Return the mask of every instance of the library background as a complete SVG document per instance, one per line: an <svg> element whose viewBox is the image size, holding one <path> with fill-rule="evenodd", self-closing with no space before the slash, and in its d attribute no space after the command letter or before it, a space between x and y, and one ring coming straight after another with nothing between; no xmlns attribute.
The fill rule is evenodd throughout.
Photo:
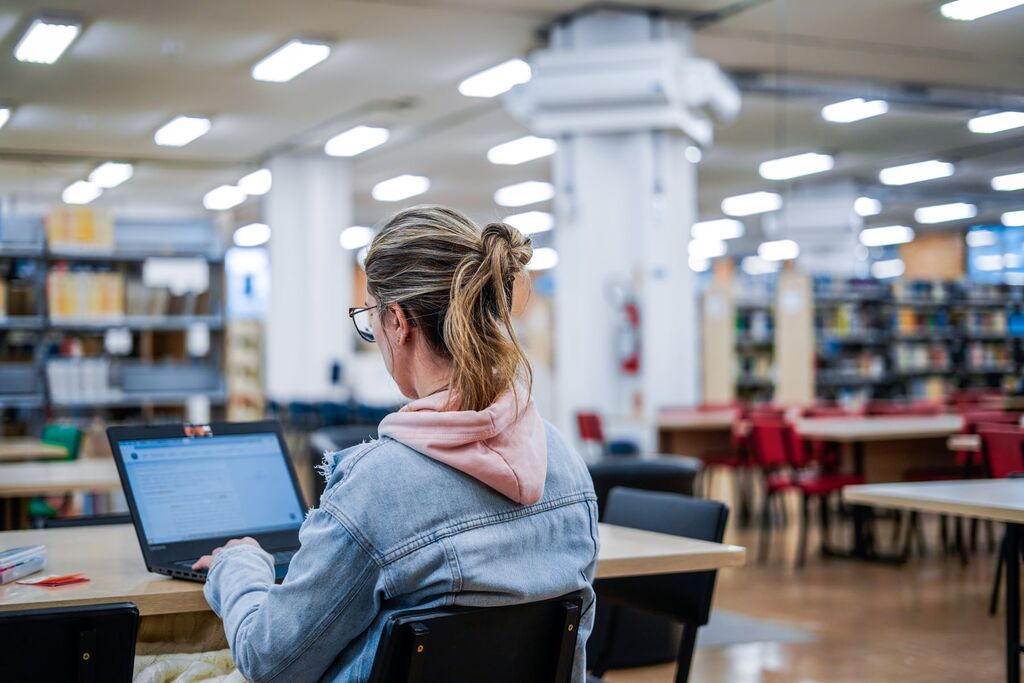
<svg viewBox="0 0 1024 683"><path fill-rule="evenodd" d="M601 506L616 485L724 501L729 523L707 536L658 525L648 531L698 537L719 549L640 573L681 577L678 589L652 583L674 605L705 576L696 614L649 614L607 584L605 593L626 606L587 645L594 675L612 683L708 682L1020 681L1019 560L1024 537L1024 332L1024 3L1019 0L669 0L607 4L572 0L190 1L168 4L84 0L60 6L16 0L0 8L0 549L46 544L52 571L90 571L90 589L0 585L0 629L5 611L48 605L29 590L84 591L90 605L124 593L95 579L105 564L76 565L51 534L108 533L145 580L125 496L105 430L115 426L277 420L306 502L319 500L323 455L376 438L379 421L406 403L375 346L359 338L347 312L366 303L365 257L376 231L399 209L419 204L450 205L482 225L503 220L531 238L530 295L516 300L514 327L533 368L533 400L587 462ZM181 605L137 599L142 620L206 610L200 593L182 593ZM136 671L174 649L144 648L140 639ZM228 650L205 631L186 652Z"/></svg>

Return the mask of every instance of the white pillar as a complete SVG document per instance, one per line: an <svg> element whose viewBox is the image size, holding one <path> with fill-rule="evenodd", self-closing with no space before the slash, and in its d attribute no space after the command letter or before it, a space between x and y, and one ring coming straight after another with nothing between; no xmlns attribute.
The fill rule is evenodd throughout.
<svg viewBox="0 0 1024 683"><path fill-rule="evenodd" d="M700 372L697 294L687 258L689 230L696 217L696 170L684 152L689 145L707 146L712 138L708 110L727 116L738 108L738 94L713 63L693 57L685 29L645 12L599 11L573 18L553 29L551 47L531 56L534 78L505 97L508 110L539 135L557 136L560 145L554 160L557 218L555 244L560 260L556 271L555 418L562 429L574 432L573 415L580 409L593 409L610 416L629 415L637 408L648 419L664 406L693 404L698 401ZM633 378L619 367L624 318L617 292L635 297L640 309L640 374Z"/></svg>
<svg viewBox="0 0 1024 683"><path fill-rule="evenodd" d="M266 221L271 228L270 253L271 293L266 339L267 393L274 400L314 400L334 397L335 391L330 380L331 365L338 360L344 365L353 352L355 335L346 313L352 301L353 262L351 253L341 248L338 241L341 230L351 224L353 199L351 165L345 160L282 155L271 160L269 166L273 176L273 186L265 201Z"/></svg>

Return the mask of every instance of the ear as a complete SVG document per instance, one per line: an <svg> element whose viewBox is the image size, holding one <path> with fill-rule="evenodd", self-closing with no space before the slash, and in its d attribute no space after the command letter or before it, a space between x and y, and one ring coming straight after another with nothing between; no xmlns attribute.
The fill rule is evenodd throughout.
<svg viewBox="0 0 1024 683"><path fill-rule="evenodd" d="M393 340L400 345L409 339L412 325L401 306L396 303L393 303L388 306L388 310L391 314L385 324Z"/></svg>

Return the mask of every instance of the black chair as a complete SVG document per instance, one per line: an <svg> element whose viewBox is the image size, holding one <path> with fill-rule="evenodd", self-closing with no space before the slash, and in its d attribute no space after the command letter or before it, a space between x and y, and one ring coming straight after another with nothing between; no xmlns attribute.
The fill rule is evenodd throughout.
<svg viewBox="0 0 1024 683"><path fill-rule="evenodd" d="M47 518L43 520L42 528L45 529L122 524L129 524L133 521L128 513L120 513L118 514L110 514L57 518Z"/></svg>
<svg viewBox="0 0 1024 683"><path fill-rule="evenodd" d="M369 681L373 683L475 683L482 680L491 683L568 683L572 673L579 622L583 611L582 593L573 593L545 601L508 606L472 608L457 607L411 612L391 617L385 625Z"/></svg>
<svg viewBox="0 0 1024 683"><path fill-rule="evenodd" d="M27 681L59 681L63 683L130 683L132 679L139 614L136 604L121 603L0 612L0 670L3 680L14 682Z"/></svg>
<svg viewBox="0 0 1024 683"><path fill-rule="evenodd" d="M708 623L717 571L705 571L629 578L599 580L595 584L599 605L607 605L608 614L607 627L600 642L594 642L589 661L593 674L599 677L607 671L608 646L615 638L622 607L634 608L671 618L682 625L682 637L676 657L677 667L675 682L685 683L688 679L698 628ZM617 488L611 491L605 510L604 519L606 523L720 543L726 528L729 508L720 502L693 498L675 494Z"/></svg>
<svg viewBox="0 0 1024 683"><path fill-rule="evenodd" d="M694 483L701 469L701 461L695 458L676 455L653 455L633 456L608 456L591 460L588 464L598 501L599 515L603 515L605 504L609 493L614 487L619 487L693 495ZM623 607L618 614L618 629L605 654L607 668L614 669L661 664L675 661L682 635L681 627L670 619ZM588 652L592 652L595 642L603 642L609 615L608 609L599 602L594 627L588 646Z"/></svg>

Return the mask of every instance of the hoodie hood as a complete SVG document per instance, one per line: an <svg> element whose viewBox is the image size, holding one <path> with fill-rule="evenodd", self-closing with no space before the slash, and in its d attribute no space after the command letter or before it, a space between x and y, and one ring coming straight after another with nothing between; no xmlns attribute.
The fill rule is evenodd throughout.
<svg viewBox="0 0 1024 683"><path fill-rule="evenodd" d="M379 427L379 435L390 437L429 457L465 473L517 503L526 505L536 503L543 494L547 462L547 444L543 423L532 399L520 393L518 414L515 394L509 389L484 411L444 411L450 392L445 391L414 401L384 418Z"/></svg>

